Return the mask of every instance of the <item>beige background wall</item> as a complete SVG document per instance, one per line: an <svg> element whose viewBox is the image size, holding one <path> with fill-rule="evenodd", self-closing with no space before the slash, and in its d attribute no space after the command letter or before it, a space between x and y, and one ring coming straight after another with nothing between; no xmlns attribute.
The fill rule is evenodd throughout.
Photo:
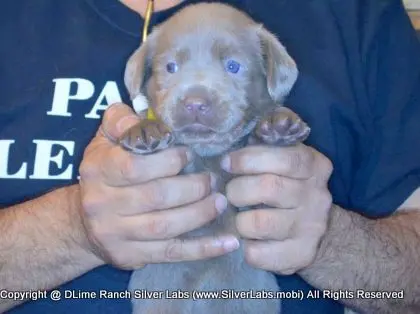
<svg viewBox="0 0 420 314"><path fill-rule="evenodd" d="M408 9L420 9L420 0L405 0L403 1L405 5L407 8Z"/></svg>
<svg viewBox="0 0 420 314"><path fill-rule="evenodd" d="M420 0L405 0L403 1L405 5L415 28L420 31Z"/></svg>

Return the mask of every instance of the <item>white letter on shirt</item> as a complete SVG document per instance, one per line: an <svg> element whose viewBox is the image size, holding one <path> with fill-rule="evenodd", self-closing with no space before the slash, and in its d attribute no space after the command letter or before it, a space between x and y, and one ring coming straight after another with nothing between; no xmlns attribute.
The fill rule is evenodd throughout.
<svg viewBox="0 0 420 314"><path fill-rule="evenodd" d="M99 119L98 111L107 109L108 105L112 104L116 102L122 102L121 98L116 82L112 81L108 81L105 85L103 89L97 99L92 109L89 113L85 115L85 118Z"/></svg>
<svg viewBox="0 0 420 314"><path fill-rule="evenodd" d="M9 174L8 171L8 167L10 151L11 144L15 143L15 140L0 140L0 178L9 179L24 179L26 178L27 170L27 163L23 162L18 171L13 174Z"/></svg>
<svg viewBox="0 0 420 314"><path fill-rule="evenodd" d="M70 100L86 100L90 98L94 93L94 87L93 83L88 80L79 78L60 78L52 80L55 83L53 99L51 110L47 112L47 115L60 116L66 116L70 118L71 114L68 110ZM74 94L70 94L71 88L72 83L76 84L76 86Z"/></svg>
<svg viewBox="0 0 420 314"><path fill-rule="evenodd" d="M55 163L59 169L63 169L63 158L64 150L66 150L69 155L72 156L74 152L75 143L72 141L62 141L40 140L32 140L37 145L34 166L34 170L33 174L28 177L31 179L62 179L64 180L72 178L73 165L69 164L65 170L60 173L56 175L50 175L50 167L51 163ZM52 150L54 145L58 145L61 146L59 153L52 157Z"/></svg>

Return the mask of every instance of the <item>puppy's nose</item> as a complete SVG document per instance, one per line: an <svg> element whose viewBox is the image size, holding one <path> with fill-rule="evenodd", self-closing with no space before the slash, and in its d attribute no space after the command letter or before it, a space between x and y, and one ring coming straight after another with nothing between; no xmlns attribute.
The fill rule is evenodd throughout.
<svg viewBox="0 0 420 314"><path fill-rule="evenodd" d="M199 97L188 97L184 100L184 104L185 110L191 114L203 114L207 113L210 109L210 102L206 99Z"/></svg>

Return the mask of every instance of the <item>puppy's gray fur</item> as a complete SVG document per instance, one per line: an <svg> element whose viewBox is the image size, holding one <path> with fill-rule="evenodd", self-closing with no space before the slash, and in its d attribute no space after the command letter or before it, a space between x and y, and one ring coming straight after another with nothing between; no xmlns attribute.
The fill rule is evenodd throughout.
<svg viewBox="0 0 420 314"><path fill-rule="evenodd" d="M220 169L220 159L226 153L251 143L275 145L292 145L304 140L309 135L309 128L298 116L281 105L297 79L298 71L295 63L277 39L263 27L241 12L227 5L203 3L188 6L154 29L144 44L132 54L128 62L125 73L125 83L132 99L139 94L145 94L158 119L154 121L145 120L133 127L121 138L120 143L125 149L142 154L151 153L174 144L190 146L196 155L194 160L184 169L183 173L210 171L218 175L217 190L224 194L226 182L232 177ZM175 263L151 264L134 272L129 285L129 290L166 291L178 291L189 292L191 297L193 291L220 291L224 290L277 292L279 288L273 274L250 266L245 262L242 248L227 255L203 261ZM281 306L280 299L200 299L134 299L132 301L134 314L158 314L279 313ZM231 206L212 223L181 237L226 234L238 235L234 221L237 209ZM209 106L204 113L192 114L185 109L186 99L192 98L206 101ZM236 74L226 71L227 60L235 60L242 66ZM176 62L178 69L175 73L168 73L166 66L169 62ZM205 127L205 132L189 128L193 124Z"/></svg>

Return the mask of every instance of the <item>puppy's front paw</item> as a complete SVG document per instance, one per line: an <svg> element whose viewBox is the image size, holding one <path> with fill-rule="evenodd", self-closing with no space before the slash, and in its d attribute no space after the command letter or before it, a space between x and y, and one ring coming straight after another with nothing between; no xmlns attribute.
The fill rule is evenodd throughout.
<svg viewBox="0 0 420 314"><path fill-rule="evenodd" d="M174 140L171 132L160 120L146 120L141 121L127 130L119 139L119 143L124 149L137 154L150 154L170 147Z"/></svg>
<svg viewBox="0 0 420 314"><path fill-rule="evenodd" d="M281 107L276 109L268 115L262 118L260 122L256 126L254 134L258 141L260 141L266 144L284 146L294 145L304 141L309 136L310 130L308 126L298 115L288 108Z"/></svg>

